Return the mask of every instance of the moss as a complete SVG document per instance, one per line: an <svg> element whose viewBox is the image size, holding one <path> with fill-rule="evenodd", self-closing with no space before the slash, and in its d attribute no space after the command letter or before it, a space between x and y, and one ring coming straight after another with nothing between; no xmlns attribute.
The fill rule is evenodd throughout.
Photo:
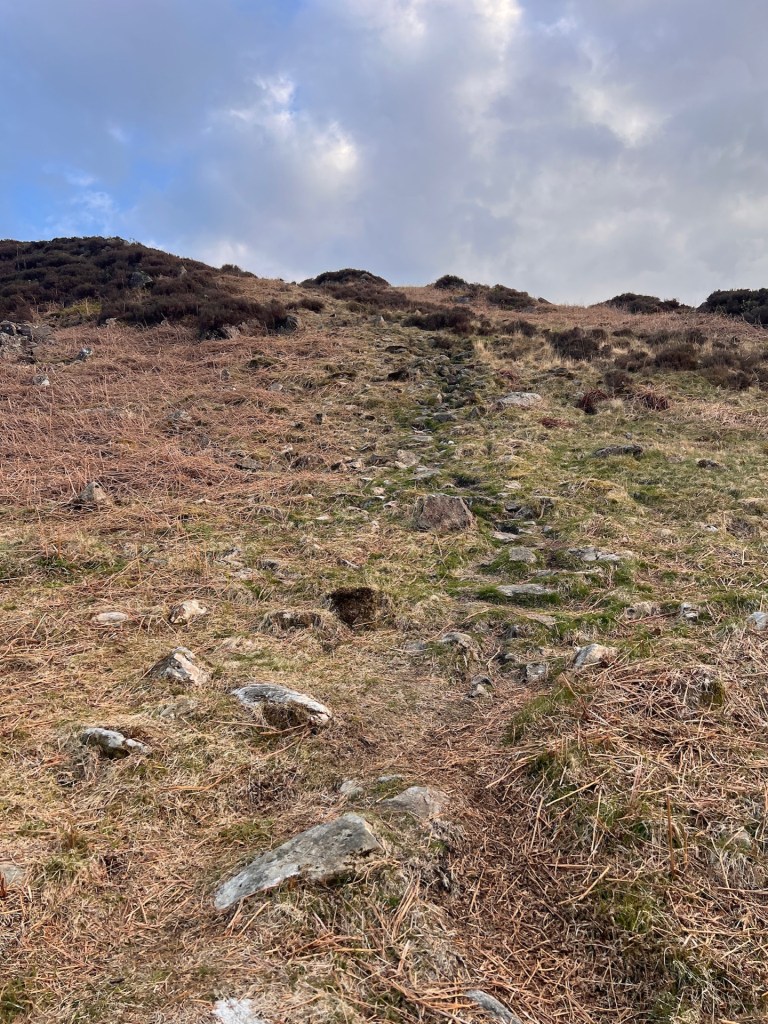
<svg viewBox="0 0 768 1024"><path fill-rule="evenodd" d="M27 980L17 976L7 981L0 986L0 1024L10 1024L20 1016L27 1013L32 1008L32 1003L27 992Z"/></svg>
<svg viewBox="0 0 768 1024"><path fill-rule="evenodd" d="M577 698L577 693L566 683L556 683L549 692L540 694L530 700L512 716L505 733L505 741L510 744L517 744L524 738L529 731L545 720L554 716L571 706Z"/></svg>

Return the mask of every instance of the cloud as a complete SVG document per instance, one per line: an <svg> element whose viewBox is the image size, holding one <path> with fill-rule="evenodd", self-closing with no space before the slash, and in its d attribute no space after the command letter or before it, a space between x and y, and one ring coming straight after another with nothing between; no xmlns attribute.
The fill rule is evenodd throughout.
<svg viewBox="0 0 768 1024"><path fill-rule="evenodd" d="M399 282L426 282L445 272L520 287L559 301L593 301L629 289L699 301L713 288L767 284L768 152L764 98L768 75L761 51L768 11L762 0L744 0L730 7L692 0L373 0L136 0L130 5L106 5L97 0L0 0L6 46L16 59L0 66L5 136L3 234L46 233L52 224L72 232L117 232L212 261L236 262L258 273L295 279L343 265L359 265Z"/></svg>

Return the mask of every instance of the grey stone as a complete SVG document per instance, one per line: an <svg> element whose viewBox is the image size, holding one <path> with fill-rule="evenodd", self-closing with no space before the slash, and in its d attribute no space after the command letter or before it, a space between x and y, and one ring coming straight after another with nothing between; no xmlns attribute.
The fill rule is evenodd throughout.
<svg viewBox="0 0 768 1024"><path fill-rule="evenodd" d="M414 515L414 524L418 530L441 532L454 532L468 529L474 524L474 516L462 498L445 494L431 494L419 498L416 503Z"/></svg>
<svg viewBox="0 0 768 1024"><path fill-rule="evenodd" d="M73 505L80 508L87 509L105 508L110 506L112 502L111 498L98 481L91 481L85 485L73 500Z"/></svg>
<svg viewBox="0 0 768 1024"><path fill-rule="evenodd" d="M179 646L155 664L149 671L148 675L150 679L166 680L176 683L190 683L199 685L209 682L209 673L197 663L195 655L185 647Z"/></svg>
<svg viewBox="0 0 768 1024"><path fill-rule="evenodd" d="M309 726L317 728L327 725L333 717L331 712L327 707L305 694L279 685L262 683L252 683L231 692L247 707L260 710L267 722L279 728L301 726Z"/></svg>
<svg viewBox="0 0 768 1024"><path fill-rule="evenodd" d="M685 602L679 606L679 616L683 621L692 622L698 621L700 616L700 610L695 605Z"/></svg>
<svg viewBox="0 0 768 1024"><path fill-rule="evenodd" d="M568 554L585 562L599 562L616 563L620 562L622 556L593 547L589 547L568 549Z"/></svg>
<svg viewBox="0 0 768 1024"><path fill-rule="evenodd" d="M50 387L51 382L46 373L38 373L33 376L32 380L32 384L37 387L44 388Z"/></svg>
<svg viewBox="0 0 768 1024"><path fill-rule="evenodd" d="M362 871L378 855L383 853L383 847L364 818L354 813L349 813L327 823L315 826L301 833L277 848L258 857L236 875L220 886L214 897L214 907L219 910L225 910L248 896L273 889L292 878L316 882L325 882Z"/></svg>
<svg viewBox="0 0 768 1024"><path fill-rule="evenodd" d="M457 631L452 631L443 635L437 642L447 646L456 646L466 650L470 650L475 646L472 637L468 634Z"/></svg>
<svg viewBox="0 0 768 1024"><path fill-rule="evenodd" d="M746 621L747 626L752 628L755 632L763 632L768 630L768 613L760 611L758 611L749 615Z"/></svg>
<svg viewBox="0 0 768 1024"><path fill-rule="evenodd" d="M503 407L512 407L529 408L535 406L543 400L541 394L530 392L512 392L498 400L498 404Z"/></svg>
<svg viewBox="0 0 768 1024"><path fill-rule="evenodd" d="M531 683L537 683L545 681L549 675L549 665L546 662L542 663L529 663L524 666L524 677L526 682Z"/></svg>
<svg viewBox="0 0 768 1024"><path fill-rule="evenodd" d="M22 888L26 880L26 872L24 868L11 861L4 860L0 862L0 880L5 888L10 889Z"/></svg>
<svg viewBox="0 0 768 1024"><path fill-rule="evenodd" d="M501 1003L493 997L481 990L471 990L466 992L466 997L471 1000L489 1015L502 1024L522 1024L520 1018L509 1010Z"/></svg>
<svg viewBox="0 0 768 1024"><path fill-rule="evenodd" d="M573 666L575 670L582 670L587 668L607 665L615 661L618 655L618 650L614 647L609 647L596 643L592 643L578 648L574 657Z"/></svg>
<svg viewBox="0 0 768 1024"><path fill-rule="evenodd" d="M83 744L97 747L108 757L124 757L133 752L140 753L149 753L150 749L140 742L130 738L118 731L97 727L90 727L83 730L80 735L80 739Z"/></svg>
<svg viewBox="0 0 768 1024"><path fill-rule="evenodd" d="M176 624L186 625L197 619L209 615L209 609L197 599L188 599L171 608L169 615L169 620L171 624Z"/></svg>
<svg viewBox="0 0 768 1024"><path fill-rule="evenodd" d="M260 461L249 456L240 456L235 461L235 467L245 471L258 471L262 469L263 465Z"/></svg>
<svg viewBox="0 0 768 1024"><path fill-rule="evenodd" d="M522 598L533 597L548 598L556 596L557 592L551 588L547 588L538 584L512 584L499 586L495 589L500 595L510 598Z"/></svg>
<svg viewBox="0 0 768 1024"><path fill-rule="evenodd" d="M120 611L104 611L94 615L91 620L94 624L106 626L117 626L122 624L129 620L128 614Z"/></svg>
<svg viewBox="0 0 768 1024"><path fill-rule="evenodd" d="M445 806L446 800L443 794L429 787L413 786L394 797L380 801L380 806L395 813L402 813L421 820L427 820L438 817Z"/></svg>
<svg viewBox="0 0 768 1024"><path fill-rule="evenodd" d="M535 564L537 560L536 550L522 546L520 547L510 547L505 551L508 561L527 564Z"/></svg>
<svg viewBox="0 0 768 1024"><path fill-rule="evenodd" d="M468 692L467 697L471 699L479 699L493 696L494 684L490 677L486 675L478 675L473 677L470 683L470 688Z"/></svg>
<svg viewBox="0 0 768 1024"><path fill-rule="evenodd" d="M616 456L632 456L638 458L644 454L644 450L640 445L634 444L629 444L625 445L613 445L600 448L593 452L593 457L598 458L602 458Z"/></svg>
<svg viewBox="0 0 768 1024"><path fill-rule="evenodd" d="M338 787L338 793L346 799L353 799L360 796L364 793L364 788L361 782L356 779L346 779Z"/></svg>

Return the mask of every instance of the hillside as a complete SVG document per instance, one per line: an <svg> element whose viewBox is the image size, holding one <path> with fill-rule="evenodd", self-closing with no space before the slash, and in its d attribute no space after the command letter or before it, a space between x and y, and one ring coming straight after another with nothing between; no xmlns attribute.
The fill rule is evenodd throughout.
<svg viewBox="0 0 768 1024"><path fill-rule="evenodd" d="M507 287L482 288L448 277L438 287L402 288L351 269L295 285L208 267L112 239L0 244L0 400L0 542L2 685L0 723L0 1022L62 1024L425 1024L764 1021L768 1007L768 757L766 567L768 334L719 300L700 311L638 295L587 308L557 306ZM236 878L252 861L322 825L317 831Z"/></svg>

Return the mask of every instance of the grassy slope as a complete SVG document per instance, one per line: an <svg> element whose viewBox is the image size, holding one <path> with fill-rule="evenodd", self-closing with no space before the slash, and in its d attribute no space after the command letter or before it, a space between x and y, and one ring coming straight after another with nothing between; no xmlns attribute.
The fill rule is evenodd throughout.
<svg viewBox="0 0 768 1024"><path fill-rule="evenodd" d="M38 355L53 383L47 391L30 387L30 366L4 365L0 546L4 701L0 710L0 858L25 866L27 880L0 901L1 1021L92 1022L203 1022L218 995L247 995L272 1022L477 1020L462 994L470 986L493 992L526 1021L764 1020L767 786L764 640L743 627L765 592L766 419L762 392L717 390L695 374L661 374L652 384L673 399L667 412L616 398L588 417L573 402L599 381L601 366L557 360L542 340L490 336L432 346L429 333L372 320L331 301L322 314L304 313L298 334L196 343L181 329L74 328L58 331ZM287 889L222 918L210 909L215 884L255 854L351 806L367 814L391 845L385 870L342 887ZM395 601L392 620L369 632L306 630L273 636L258 625L269 610L320 606L329 590L346 583L379 586ZM249 679L269 679L305 690L334 708L336 723L318 737L267 730L236 705L228 691ZM394 788L375 779L397 772L407 784L431 784L451 795L450 827L436 834L379 817L376 801ZM479 516L474 532L440 538L413 532L408 515L417 495L434 489L463 494ZM152 745L153 756L108 763L82 751L71 736L83 723L118 727ZM211 684L185 692L144 678L154 661L181 642L213 669ZM658 328L671 316L636 318L612 310L543 308L528 318L540 327ZM537 566L514 565L490 535L511 500L542 512L523 542L539 549ZM492 600L493 584L540 578L559 591L559 603L535 609ZM579 675L563 671L576 645L594 640L619 647L618 664ZM95 477L118 501L111 510L74 513L66 501ZM167 606L194 595L213 614L186 629L168 625ZM544 402L533 410L497 410L493 401L511 387L541 392ZM576 563L567 549L588 545L629 553L618 566ZM425 484L392 464L398 449L409 448L438 473ZM647 449L643 458L592 459L594 448L630 440ZM467 702L468 679L483 671L495 677L493 701ZM259 301L296 298L294 286L246 281ZM524 684L518 665L546 659L554 668L547 683ZM133 618L118 630L91 625L93 613L116 607ZM446 648L435 642L451 628L472 634L473 650ZM365 795L345 802L336 787L346 777L362 780ZM659 606L637 621L625 611L640 599ZM387 381L387 372L416 361L411 380ZM733 327L689 313L687 321L732 334ZM64 361L86 343L96 351L87 363ZM698 622L679 619L683 600L701 608ZM435 421L439 393L457 422ZM243 454L263 465L251 474L235 467ZM245 365L260 353L273 362L255 371ZM760 345L756 332L743 328L742 345ZM428 642L426 654L407 652L414 639ZM333 467L345 458L362 460L365 468ZM505 319L478 299L477 313ZM409 296L444 301L428 289ZM698 468L702 456L723 468Z"/></svg>

